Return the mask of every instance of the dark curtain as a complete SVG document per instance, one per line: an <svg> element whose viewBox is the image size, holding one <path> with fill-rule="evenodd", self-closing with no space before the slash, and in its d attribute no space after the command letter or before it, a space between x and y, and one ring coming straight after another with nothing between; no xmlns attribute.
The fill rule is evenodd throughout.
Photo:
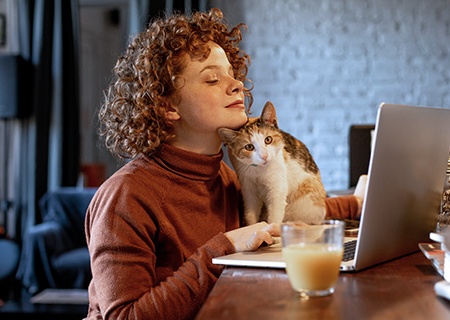
<svg viewBox="0 0 450 320"><path fill-rule="evenodd" d="M79 94L78 39L78 0L17 0L19 19L20 54L31 66L28 73L20 76L33 78L32 85L28 88L22 88L20 94L31 95L31 116L15 122L13 130L19 143L13 152L14 158L10 164L14 178L12 197L14 216L18 235L30 226L40 222L41 218L37 206L38 201L47 191L56 189L62 186L76 186L79 170Z"/></svg>

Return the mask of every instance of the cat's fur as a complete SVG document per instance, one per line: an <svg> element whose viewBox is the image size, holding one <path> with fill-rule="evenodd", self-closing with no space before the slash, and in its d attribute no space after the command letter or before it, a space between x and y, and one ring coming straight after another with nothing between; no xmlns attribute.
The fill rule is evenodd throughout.
<svg viewBox="0 0 450 320"><path fill-rule="evenodd" d="M253 224L264 219L269 223L280 223L284 221L302 221L309 224L317 224L325 218L326 208L325 203L326 193L323 186L319 170L306 146L294 137L278 128L276 110L271 102L267 102L263 109L260 118L249 119L248 123L238 130L222 128L217 132L228 148L230 160L237 173L241 186L244 199L245 211L244 216L247 224ZM265 207L267 218L261 213Z"/></svg>

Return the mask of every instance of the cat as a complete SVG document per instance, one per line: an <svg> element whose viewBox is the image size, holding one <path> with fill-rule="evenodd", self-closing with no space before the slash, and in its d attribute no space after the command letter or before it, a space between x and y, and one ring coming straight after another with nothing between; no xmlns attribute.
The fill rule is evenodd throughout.
<svg viewBox="0 0 450 320"><path fill-rule="evenodd" d="M245 208L244 215L245 221L249 225L262 221L270 223L280 223L288 221L299 221L309 224L318 224L325 218L326 210L325 200L326 194L321 178L319 169L305 144L289 134L279 129L275 108L269 100L265 105L259 118L250 118L246 124L238 130L219 128L218 134L227 147L230 160L237 174L241 185Z"/></svg>

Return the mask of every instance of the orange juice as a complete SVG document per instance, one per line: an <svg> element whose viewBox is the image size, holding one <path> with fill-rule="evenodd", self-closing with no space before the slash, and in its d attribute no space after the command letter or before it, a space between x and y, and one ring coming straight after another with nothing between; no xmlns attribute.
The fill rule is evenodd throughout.
<svg viewBox="0 0 450 320"><path fill-rule="evenodd" d="M286 270L291 284L294 290L298 291L325 290L332 288L338 279L340 263L342 259L343 253L342 247L334 246L324 243L315 243L311 244L292 244L283 248L283 257L286 263Z"/></svg>

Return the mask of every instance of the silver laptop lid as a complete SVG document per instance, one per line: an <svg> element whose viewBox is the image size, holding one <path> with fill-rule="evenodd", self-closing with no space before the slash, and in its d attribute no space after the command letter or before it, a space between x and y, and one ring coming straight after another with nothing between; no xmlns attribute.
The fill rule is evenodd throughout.
<svg viewBox="0 0 450 320"><path fill-rule="evenodd" d="M418 243L428 240L429 232L435 229L449 152L450 140L450 110L434 108L399 105L382 103L379 109L369 169L367 186L360 226L359 237L355 259L355 270L359 270L418 250Z"/></svg>

